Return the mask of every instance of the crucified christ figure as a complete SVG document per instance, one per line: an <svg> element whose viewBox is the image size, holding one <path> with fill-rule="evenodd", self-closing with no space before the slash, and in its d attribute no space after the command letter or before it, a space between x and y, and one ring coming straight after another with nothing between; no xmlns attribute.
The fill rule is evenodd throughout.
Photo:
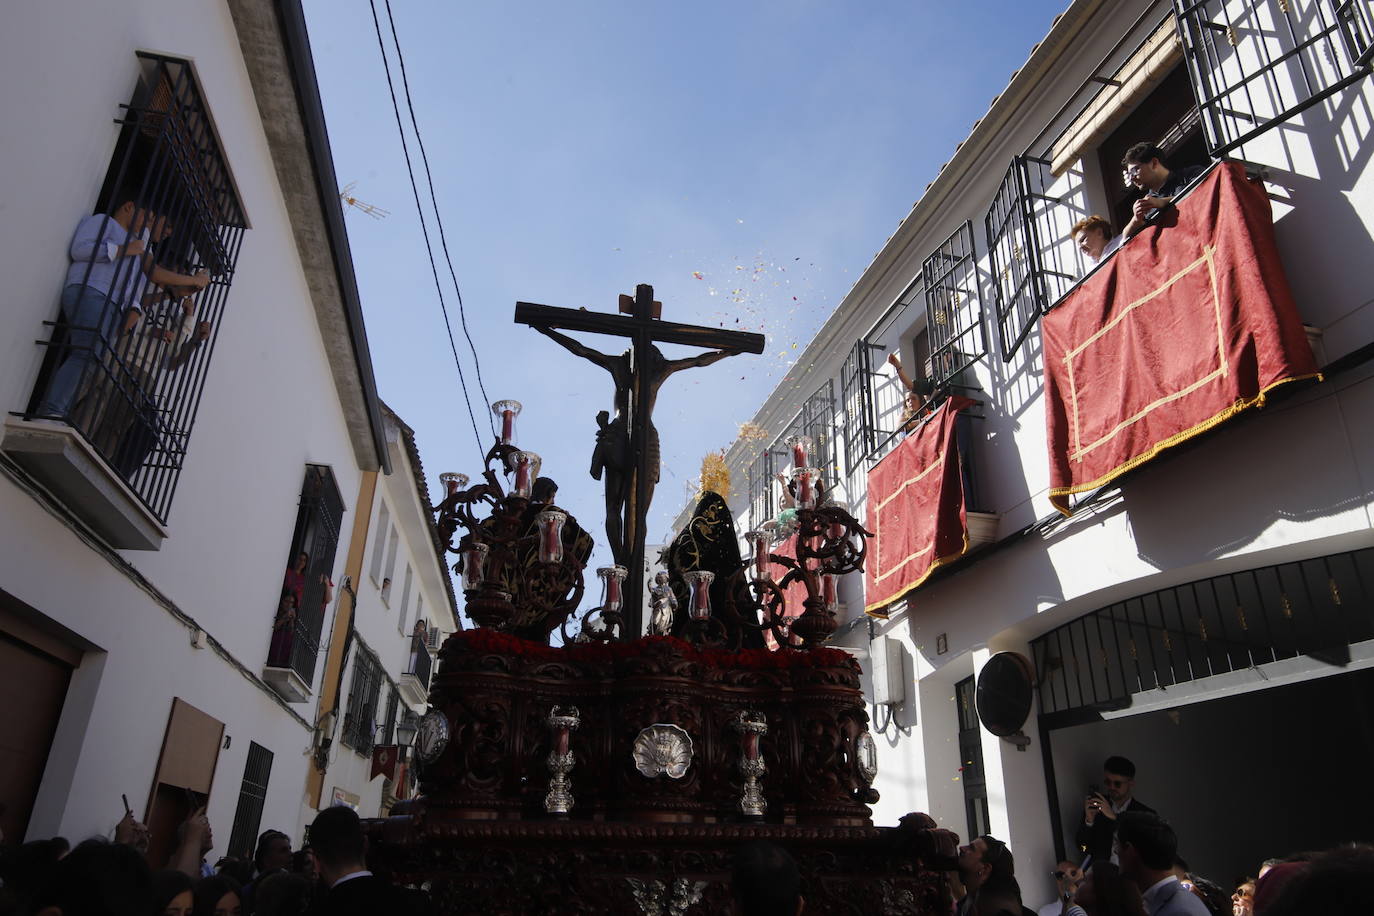
<svg viewBox="0 0 1374 916"><path fill-rule="evenodd" d="M602 353L552 329L535 326L537 330L574 354L588 360L609 372L615 386L613 419L606 410L596 415L599 426L590 474L599 481L604 477L607 537L617 564L629 567L634 546L629 533L634 531L636 519L645 519L660 472L660 447L658 434L651 417L659 388L668 376L683 369L706 366L743 351L732 349L710 351L688 358L669 360L652 344L646 347L647 357L639 371L650 418L647 429L644 467L649 482L644 506L634 512L633 504L636 447L632 400L636 369L633 365L632 348L619 355Z"/></svg>

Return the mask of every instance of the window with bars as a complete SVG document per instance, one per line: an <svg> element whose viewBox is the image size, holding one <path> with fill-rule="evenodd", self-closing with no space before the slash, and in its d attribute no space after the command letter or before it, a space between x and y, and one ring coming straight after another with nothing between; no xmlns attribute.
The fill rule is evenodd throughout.
<svg viewBox="0 0 1374 916"><path fill-rule="evenodd" d="M1126 707L1134 694L1307 654L1333 664L1348 664L1350 644L1374 638L1374 620L1368 612L1374 593L1374 547L1361 550L1216 576L1142 595L1096 610L1031 641L1035 669L1041 673L1038 695L1041 715Z"/></svg>
<svg viewBox="0 0 1374 916"><path fill-rule="evenodd" d="M1345 0L1336 6L1336 16L1348 54L1356 66L1369 67L1374 56L1374 4L1369 0Z"/></svg>
<svg viewBox="0 0 1374 916"><path fill-rule="evenodd" d="M267 667L293 670L306 687L312 685L330 588L328 582L334 566L343 512L343 503L332 470L322 465L307 465L291 547L273 628Z"/></svg>
<svg viewBox="0 0 1374 916"><path fill-rule="evenodd" d="M1073 181L1071 171L1061 178L1054 177L1049 160L1025 156L1014 157L985 217L985 229L997 299L996 310L1002 359L1009 363L1032 329L1037 319L1072 286L1083 272L1081 260L1069 237L1073 223L1087 213L1082 198L1082 183Z"/></svg>
<svg viewBox="0 0 1374 916"><path fill-rule="evenodd" d="M256 743L250 741L248 754L226 855L247 859L251 858L259 831L264 804L274 756L271 751Z"/></svg>
<svg viewBox="0 0 1374 916"><path fill-rule="evenodd" d="M359 647L355 660L341 736L341 742L361 755L369 755L372 748L379 697L384 676L379 660L369 650Z"/></svg>
<svg viewBox="0 0 1374 916"><path fill-rule="evenodd" d="M1203 127L1212 155L1219 156L1306 110L1365 75L1370 55L1371 18L1368 0L1341 2L1332 0L1173 0L1186 58L1202 117Z"/></svg>
<svg viewBox="0 0 1374 916"><path fill-rule="evenodd" d="M187 61L140 52L138 81L130 102L120 105L115 151L93 213L78 226L69 254L72 259L59 312L42 343L47 349L24 417L60 420L76 429L152 515L165 524L188 446L246 223L222 148L215 136L201 90ZM203 289L179 283L203 272L211 279Z"/></svg>
<svg viewBox="0 0 1374 916"><path fill-rule="evenodd" d="M397 722L397 706L398 698L395 688L388 686L386 690L383 709L384 723L381 741L381 745L396 745L395 730Z"/></svg>
<svg viewBox="0 0 1374 916"><path fill-rule="evenodd" d="M882 358L875 352L881 349L860 339L851 350L841 369L840 378L841 419L846 471L851 474L860 469L864 460L874 449L878 440L875 394L877 381L874 371L874 360Z"/></svg>
<svg viewBox="0 0 1374 916"><path fill-rule="evenodd" d="M924 261L922 270L927 312L927 331L930 345L932 374L931 379L937 396L952 389L972 389L978 387L970 371L973 364L987 355L987 337L979 293L972 224L966 221Z"/></svg>

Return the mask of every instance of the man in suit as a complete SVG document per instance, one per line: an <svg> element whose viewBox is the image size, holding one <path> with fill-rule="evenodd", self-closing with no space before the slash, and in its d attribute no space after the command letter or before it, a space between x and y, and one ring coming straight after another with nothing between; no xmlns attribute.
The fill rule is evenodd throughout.
<svg viewBox="0 0 1374 916"><path fill-rule="evenodd" d="M1094 860L1118 863L1113 852L1113 837L1119 815L1127 811L1154 813L1153 809L1133 797L1136 767L1128 758L1112 755L1104 763L1101 787L1092 786L1085 801L1084 816L1076 835L1076 841L1082 852L1091 854Z"/></svg>
<svg viewBox="0 0 1374 916"><path fill-rule="evenodd" d="M1123 812L1116 818L1115 842L1121 873L1141 890L1147 916L1210 916L1210 912L1201 899L1186 889L1172 870L1177 854L1177 838L1172 828L1156 814L1141 812Z"/></svg>
<svg viewBox="0 0 1374 916"><path fill-rule="evenodd" d="M359 818L353 810L344 806L334 806L319 813L310 828L310 847L321 882L327 890L322 900L312 911L323 916L359 916L384 913L399 916L420 916L429 912L427 901L419 892L394 887L371 873L365 865L366 840Z"/></svg>

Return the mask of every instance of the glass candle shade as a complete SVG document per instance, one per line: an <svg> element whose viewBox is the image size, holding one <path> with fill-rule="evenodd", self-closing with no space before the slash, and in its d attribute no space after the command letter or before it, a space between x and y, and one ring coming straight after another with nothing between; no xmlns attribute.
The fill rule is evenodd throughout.
<svg viewBox="0 0 1374 916"><path fill-rule="evenodd" d="M600 567L596 574L602 579L603 585L601 608L603 614L612 613L619 613L623 605L623 583L628 573L625 567L620 566Z"/></svg>
<svg viewBox="0 0 1374 916"><path fill-rule="evenodd" d="M462 550L462 583L464 590L470 590L478 588L485 579L485 570L490 546L482 543L471 543Z"/></svg>
<svg viewBox="0 0 1374 916"><path fill-rule="evenodd" d="M747 532L745 536L753 555L753 574L756 581L764 582L771 581L772 576L771 569L770 551L772 538L769 531L756 529Z"/></svg>
<svg viewBox="0 0 1374 916"><path fill-rule="evenodd" d="M533 484L539 473L541 462L540 456L532 452L522 451L515 454L515 472L514 495L527 499L531 497Z"/></svg>
<svg viewBox="0 0 1374 916"><path fill-rule="evenodd" d="M788 438L785 443L791 450L795 469L800 469L808 466L808 457L812 442L810 436L801 435Z"/></svg>
<svg viewBox="0 0 1374 916"><path fill-rule="evenodd" d="M468 476L457 472L444 472L439 475L439 480L444 487L446 495L451 496L455 494L461 489L466 486L469 481Z"/></svg>
<svg viewBox="0 0 1374 916"><path fill-rule="evenodd" d="M691 591L689 606L689 614L693 619L702 620L711 617L710 587L714 579L714 573L703 570L685 571L683 575Z"/></svg>
<svg viewBox="0 0 1374 916"><path fill-rule="evenodd" d="M520 402L513 400L502 400L492 403L491 408L493 413L501 419L501 432L500 443L506 445L514 445L514 434L515 419L523 408Z"/></svg>
<svg viewBox="0 0 1374 916"><path fill-rule="evenodd" d="M793 470L792 475L795 486L795 500L797 510L816 508L820 475L820 469L809 467L798 467Z"/></svg>
<svg viewBox="0 0 1374 916"><path fill-rule="evenodd" d="M539 561L545 563L557 563L562 561L564 556L562 536L562 530L567 518L567 514L554 508L537 513L535 520L539 535Z"/></svg>

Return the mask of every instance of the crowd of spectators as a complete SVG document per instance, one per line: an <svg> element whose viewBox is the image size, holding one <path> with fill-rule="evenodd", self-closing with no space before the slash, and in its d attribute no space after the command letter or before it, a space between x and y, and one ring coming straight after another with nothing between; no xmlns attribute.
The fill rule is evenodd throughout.
<svg viewBox="0 0 1374 916"><path fill-rule="evenodd" d="M196 810L178 828L175 846L163 870L152 869L148 862L150 831L129 812L113 829L113 838L99 836L82 841L72 849L64 838L32 841L16 847L0 847L0 916L343 916L368 913L424 916L430 912L427 899L420 892L392 887L368 872L364 861L366 846L361 821L351 809L336 806L320 813L309 828L310 844L293 852L291 838L281 830L267 829L259 836L251 859L222 856L211 866L205 856L215 845L204 807Z"/></svg>

